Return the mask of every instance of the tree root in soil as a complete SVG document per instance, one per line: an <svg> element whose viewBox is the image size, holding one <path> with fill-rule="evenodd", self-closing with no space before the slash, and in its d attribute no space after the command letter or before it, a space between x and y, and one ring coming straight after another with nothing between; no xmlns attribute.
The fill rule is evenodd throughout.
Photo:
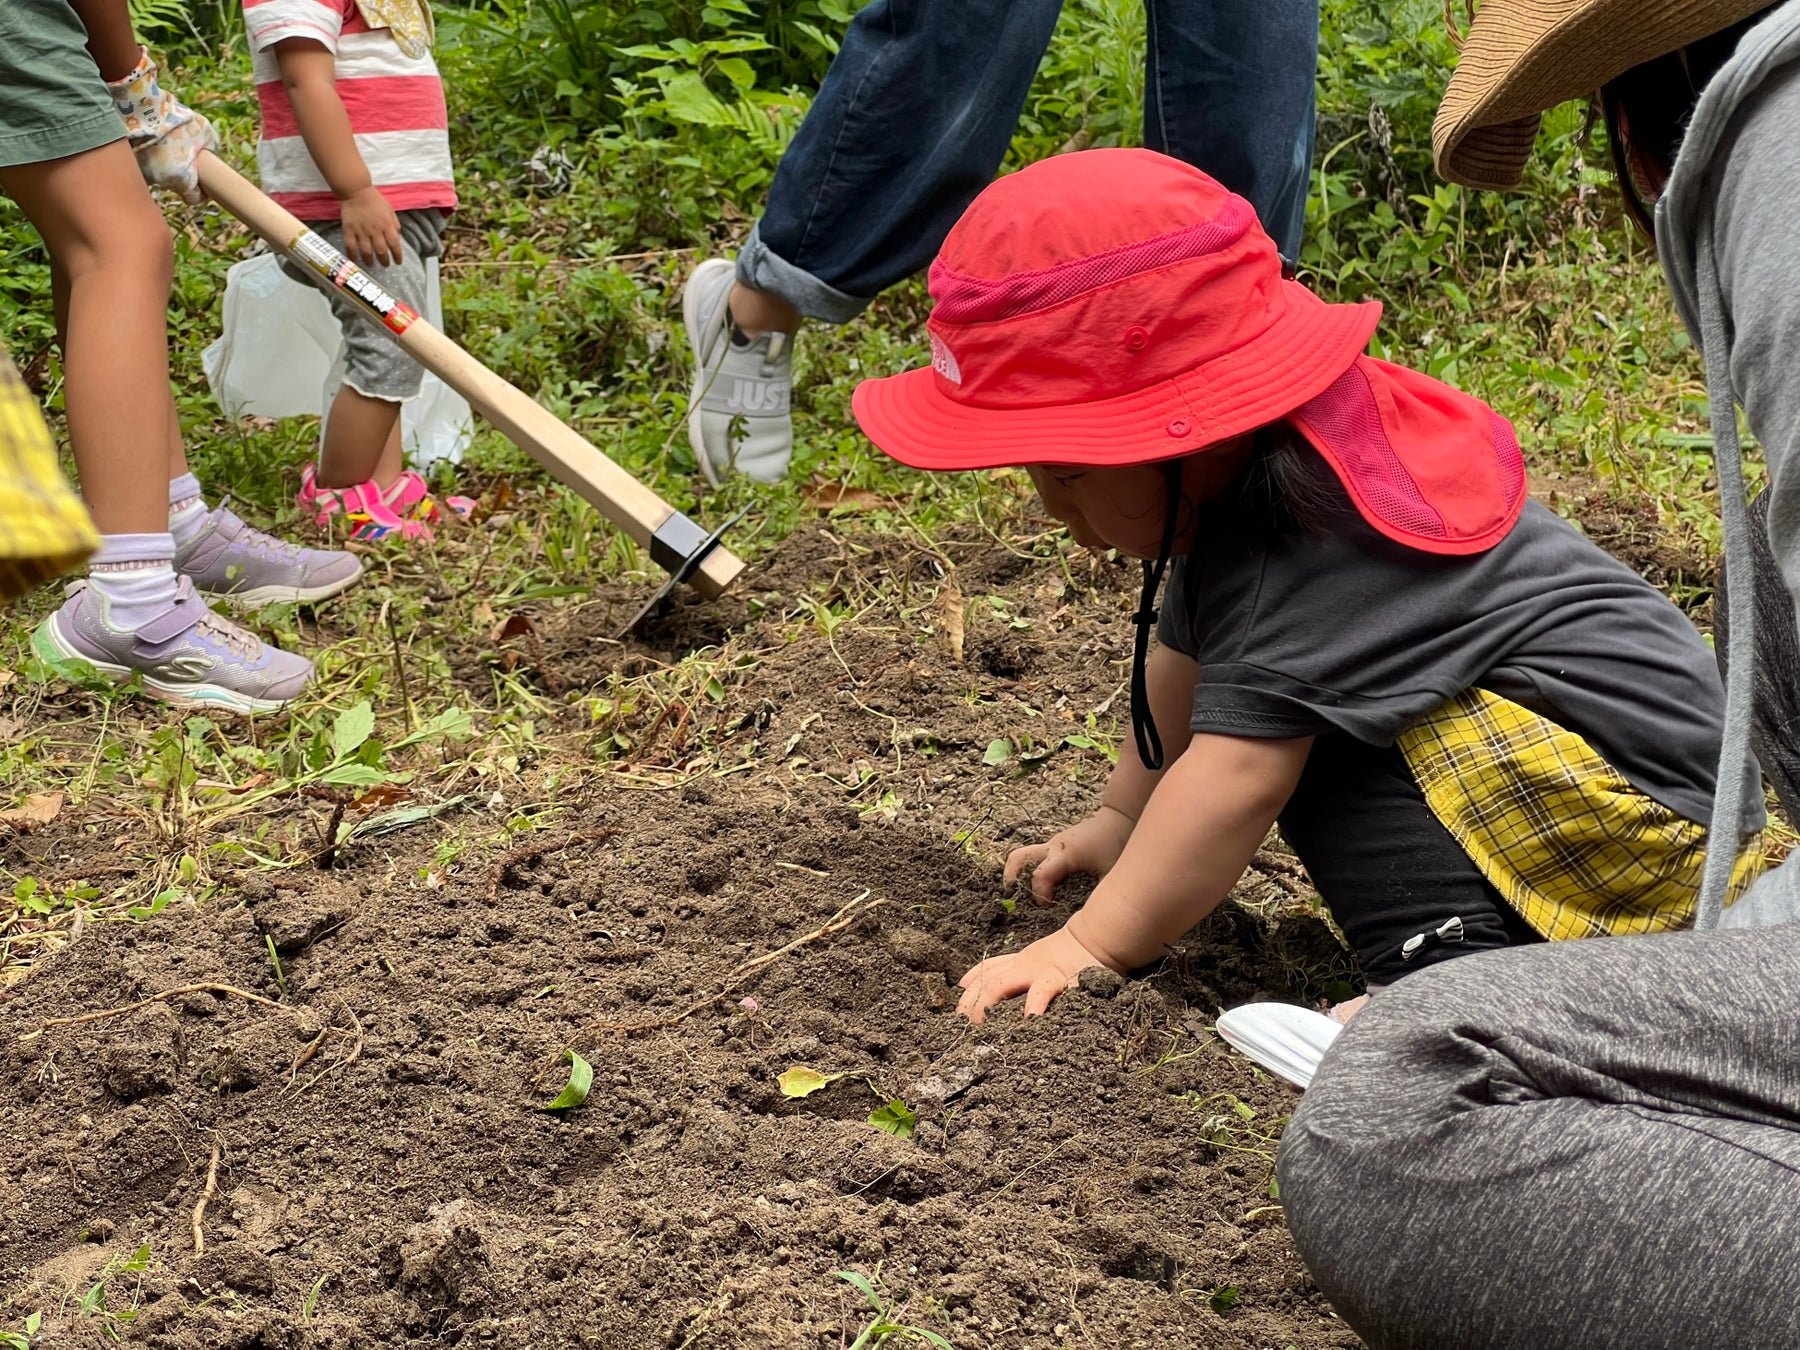
<svg viewBox="0 0 1800 1350"><path fill-rule="evenodd" d="M485 900L490 906L498 903L500 887L508 871L531 862L578 842L600 842L614 833L608 826L590 830L570 833L545 840L537 840L515 847L504 854L491 866Z"/></svg>
<svg viewBox="0 0 1800 1350"><path fill-rule="evenodd" d="M742 963L727 976L724 984L717 992L699 999L677 1012L666 1017L633 1023L593 1023L587 1030L610 1032L629 1035L671 1027L740 991L744 982L751 974L799 948L844 930L886 902L880 898L864 905L871 892L865 889L842 907L824 924L794 939L782 947Z"/></svg>
<svg viewBox="0 0 1800 1350"><path fill-rule="evenodd" d="M291 1067L289 1084L292 1098L302 1095L332 1073L357 1062L364 1048L365 1036L363 1025L348 1003L340 1003L344 1011L350 1018L355 1028L354 1038L349 1032L329 1024L317 1036L302 1049ZM354 1043L347 1054L332 1062L302 1085L294 1086L298 1071L314 1058L328 1034L335 1034L346 1039L353 1039Z"/></svg>
<svg viewBox="0 0 1800 1350"><path fill-rule="evenodd" d="M189 994L209 992L238 997L250 1002L286 1011L292 1011L281 1003L236 987L217 983L197 983L159 992L135 1003L70 1017L48 1019L36 1030L20 1037L21 1041L31 1040L56 1027L84 1024L134 1012L154 1004Z"/></svg>
<svg viewBox="0 0 1800 1350"><path fill-rule="evenodd" d="M221 1143L215 1132L205 1185L192 1213L191 1221L194 1251L196 1257L204 1255L205 1245L203 1233L203 1220L208 1203L216 1193L218 1169L221 1158Z"/></svg>

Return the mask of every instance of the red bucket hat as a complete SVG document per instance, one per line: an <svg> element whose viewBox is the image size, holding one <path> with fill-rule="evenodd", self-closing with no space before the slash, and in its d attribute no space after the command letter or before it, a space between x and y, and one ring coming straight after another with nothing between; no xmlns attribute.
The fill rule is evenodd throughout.
<svg viewBox="0 0 1800 1350"><path fill-rule="evenodd" d="M997 181L982 193L952 230L930 272L932 366L858 385L852 407L864 434L893 458L917 468L953 471L1036 464L1133 465L1187 456L1277 421L1288 420L1327 459L1370 525L1399 542L1431 553L1466 554L1488 549L1509 531L1524 503L1525 467L1510 425L1484 404L1429 377L1361 355L1381 315L1379 303L1328 304L1282 274L1279 256L1248 203L1190 165L1147 150L1105 149L1055 156Z"/></svg>

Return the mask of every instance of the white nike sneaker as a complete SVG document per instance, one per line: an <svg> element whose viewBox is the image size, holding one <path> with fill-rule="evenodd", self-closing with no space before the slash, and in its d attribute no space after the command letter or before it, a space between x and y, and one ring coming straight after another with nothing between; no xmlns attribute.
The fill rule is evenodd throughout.
<svg viewBox="0 0 1800 1350"><path fill-rule="evenodd" d="M709 259L695 268L683 290L683 317L696 368L688 415L689 442L702 472L714 487L735 471L756 481L775 484L785 478L794 448L791 415L792 356L790 334L768 333L746 343L731 330L728 302L735 276L735 264L729 259Z"/></svg>

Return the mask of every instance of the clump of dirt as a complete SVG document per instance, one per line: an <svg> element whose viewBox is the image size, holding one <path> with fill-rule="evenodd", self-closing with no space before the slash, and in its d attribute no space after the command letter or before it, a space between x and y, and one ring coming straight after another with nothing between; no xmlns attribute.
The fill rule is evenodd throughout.
<svg viewBox="0 0 1800 1350"><path fill-rule="evenodd" d="M1098 799L1130 655L1131 568L974 534L929 547L815 529L798 533L735 600L677 607L627 641L609 637L629 587L457 656L472 692L504 655L586 734L611 734L621 768L546 827L443 866L445 823L341 850L330 868L244 876L220 898L138 924L96 924L0 998L0 1308L44 1312L49 1345L139 1344L164 1350L401 1346L844 1347L876 1314L841 1270L867 1281L892 1319L973 1347L1355 1345L1298 1265L1271 1189L1274 1144L1295 1096L1228 1051L1209 1031L1218 1009L1257 996L1310 1001L1354 973L1292 858L1265 852L1229 902L1158 967L1129 980L1094 970L1041 1020L1005 1006L981 1029L955 1014L956 980L977 960L1051 932L1085 893L1075 884L1048 910L1000 879L1005 850L1077 819ZM594 1069L585 1104L550 1113L574 1050ZM803 1099L783 1095L780 1075L798 1064L835 1078ZM220 1161L195 1252L194 1219L216 1144Z"/></svg>

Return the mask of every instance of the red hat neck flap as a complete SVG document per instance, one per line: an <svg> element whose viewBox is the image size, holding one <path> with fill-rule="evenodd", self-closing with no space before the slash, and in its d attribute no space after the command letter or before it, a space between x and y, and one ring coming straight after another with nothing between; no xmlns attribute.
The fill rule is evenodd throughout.
<svg viewBox="0 0 1800 1350"><path fill-rule="evenodd" d="M1441 555L1471 555L1490 548L1506 535L1524 507L1526 478L1523 456L1511 424L1481 401L1424 374L1364 356L1323 393L1285 417L1329 461L1362 516L1383 535L1410 548Z"/></svg>

